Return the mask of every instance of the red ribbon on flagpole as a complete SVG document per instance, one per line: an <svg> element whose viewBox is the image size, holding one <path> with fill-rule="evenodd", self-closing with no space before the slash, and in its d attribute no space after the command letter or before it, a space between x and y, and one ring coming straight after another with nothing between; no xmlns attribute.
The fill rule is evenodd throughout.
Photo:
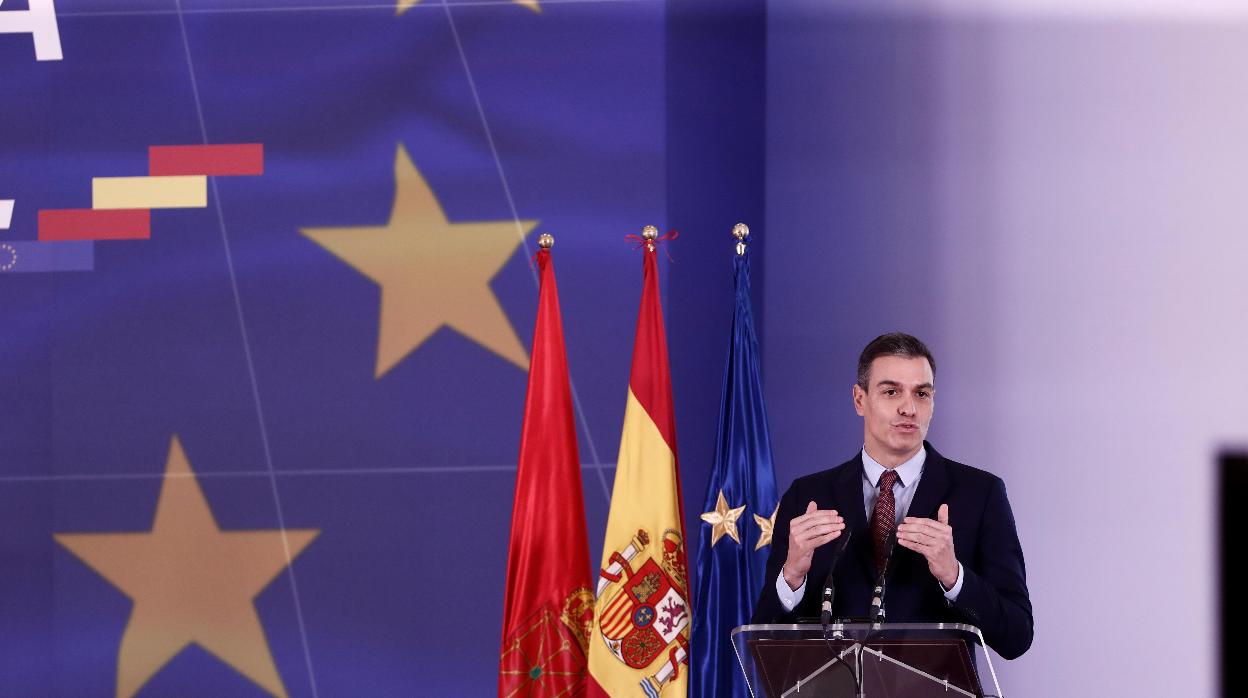
<svg viewBox="0 0 1248 698"><path fill-rule="evenodd" d="M640 235L634 234L625 234L625 239L633 243L633 249L639 249L647 245L648 241ZM656 247L659 243L676 239L679 234L676 229L672 229L665 234L656 238L652 241ZM674 263L674 260L668 251L664 248L665 254L669 260Z"/></svg>

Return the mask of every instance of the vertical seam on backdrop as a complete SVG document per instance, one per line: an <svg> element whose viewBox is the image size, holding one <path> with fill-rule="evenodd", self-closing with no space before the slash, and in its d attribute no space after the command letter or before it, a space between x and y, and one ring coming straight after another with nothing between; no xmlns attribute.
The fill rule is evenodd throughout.
<svg viewBox="0 0 1248 698"><path fill-rule="evenodd" d="M318 693L291 552L271 451L239 290L217 185L214 177L208 177L221 236L248 372L276 514L287 564L285 568L291 589L308 677L314 698L318 698ZM189 42L181 0L175 0L179 25L182 37L195 107L202 139L205 145L209 143Z"/></svg>
<svg viewBox="0 0 1248 698"><path fill-rule="evenodd" d="M441 0L486 139L508 204L525 257L531 257L530 249L524 237L524 232L502 163L467 59L466 53L457 30L450 5L446 0ZM571 374L570 365L568 371L569 384L575 410L594 463L601 462ZM606 501L609 507L611 500L611 492L601 468L595 468ZM530 268L531 274L536 286L540 289L540 282L536 270Z"/></svg>

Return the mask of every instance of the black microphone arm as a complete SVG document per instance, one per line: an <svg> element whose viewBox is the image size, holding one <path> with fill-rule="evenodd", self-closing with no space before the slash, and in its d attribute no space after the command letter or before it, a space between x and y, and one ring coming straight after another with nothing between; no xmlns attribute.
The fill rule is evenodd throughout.
<svg viewBox="0 0 1248 698"><path fill-rule="evenodd" d="M833 575L839 560L845 551L853 532L847 527L841 537L842 541L833 556L823 589L821 612L821 623L825 628L832 620L832 603L835 592Z"/></svg>
<svg viewBox="0 0 1248 698"><path fill-rule="evenodd" d="M896 545L897 535L895 526L890 532L886 542L884 561L877 578L870 607L870 621L873 625L877 625L883 621L885 617L884 599L886 588L886 575Z"/></svg>

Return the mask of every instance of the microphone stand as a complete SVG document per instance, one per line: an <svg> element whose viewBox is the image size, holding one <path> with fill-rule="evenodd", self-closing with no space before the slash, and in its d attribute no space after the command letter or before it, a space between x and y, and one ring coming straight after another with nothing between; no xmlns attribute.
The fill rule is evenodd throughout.
<svg viewBox="0 0 1248 698"><path fill-rule="evenodd" d="M824 642L833 658L832 662L828 665L829 669L838 662L844 662L841 656L833 647L828 635L828 627L832 619L832 604L835 593L834 579L833 575L837 564L847 548L853 531L846 528L840 544L833 556L823 589L821 615L822 635Z"/></svg>
<svg viewBox="0 0 1248 698"><path fill-rule="evenodd" d="M886 615L884 602L886 589L886 574L890 566L897 540L897 533L895 525L890 532L886 542L884 562L882 567L879 571L873 593L870 612L871 629L861 643L861 649L857 657L857 689L859 698L865 698L863 686L863 662L867 644L880 629Z"/></svg>

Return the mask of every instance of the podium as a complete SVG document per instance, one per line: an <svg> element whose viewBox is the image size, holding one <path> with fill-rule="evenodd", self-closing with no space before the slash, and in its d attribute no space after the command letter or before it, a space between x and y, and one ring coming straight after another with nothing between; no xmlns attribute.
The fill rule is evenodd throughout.
<svg viewBox="0 0 1248 698"><path fill-rule="evenodd" d="M819 624L747 625L736 628L731 633L734 649L753 698L1001 698L1000 688L980 631L971 625L939 623L901 624L833 623L825 631ZM976 652L982 655L991 682L983 686L977 667Z"/></svg>

